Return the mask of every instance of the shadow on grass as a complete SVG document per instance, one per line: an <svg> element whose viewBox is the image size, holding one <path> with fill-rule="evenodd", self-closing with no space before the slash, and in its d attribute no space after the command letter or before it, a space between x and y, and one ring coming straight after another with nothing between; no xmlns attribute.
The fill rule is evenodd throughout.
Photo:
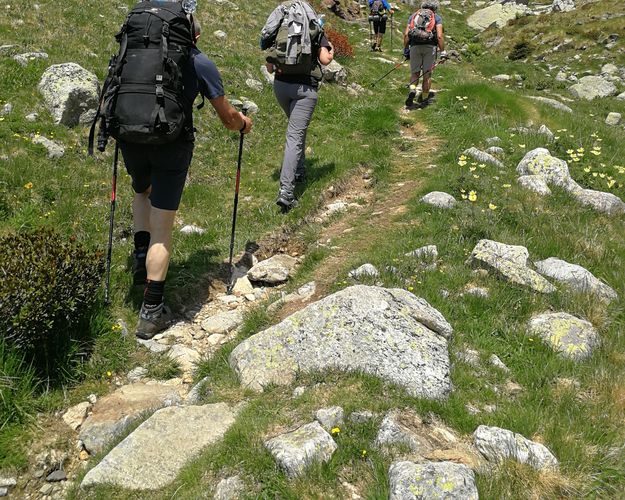
<svg viewBox="0 0 625 500"><path fill-rule="evenodd" d="M305 159L305 170L306 182L296 185L296 196L299 197L306 191L307 187L333 174L336 170L336 164L332 162L322 164L317 158ZM272 179L279 182L281 170L280 168L276 168L272 175Z"/></svg>

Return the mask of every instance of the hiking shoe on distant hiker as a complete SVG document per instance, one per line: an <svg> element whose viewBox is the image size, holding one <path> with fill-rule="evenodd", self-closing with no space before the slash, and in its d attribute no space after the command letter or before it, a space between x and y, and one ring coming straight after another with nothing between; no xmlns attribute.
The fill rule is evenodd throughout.
<svg viewBox="0 0 625 500"><path fill-rule="evenodd" d="M135 249L132 254L132 265L133 285L137 286L146 284L147 278L146 260L148 247L142 247L144 248Z"/></svg>
<svg viewBox="0 0 625 500"><path fill-rule="evenodd" d="M276 200L276 204L281 207L282 211L285 213L294 208L298 206L298 203L295 197L293 192L285 189L281 188L279 192L278 196Z"/></svg>
<svg viewBox="0 0 625 500"><path fill-rule="evenodd" d="M154 306L143 304L142 305L135 335L139 338L145 340L150 340L157 334L166 329L172 323L172 314L170 309L162 303Z"/></svg>

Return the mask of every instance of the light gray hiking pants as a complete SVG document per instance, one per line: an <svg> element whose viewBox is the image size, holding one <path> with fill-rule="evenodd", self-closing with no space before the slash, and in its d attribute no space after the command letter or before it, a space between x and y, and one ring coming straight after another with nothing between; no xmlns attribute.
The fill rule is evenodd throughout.
<svg viewBox="0 0 625 500"><path fill-rule="evenodd" d="M304 172L306 134L316 105L318 96L315 88L309 85L294 83L286 83L275 79L274 84L274 93L278 102L288 117L288 125L286 135L286 143L280 178L280 187L289 191L293 191L295 183L295 174Z"/></svg>

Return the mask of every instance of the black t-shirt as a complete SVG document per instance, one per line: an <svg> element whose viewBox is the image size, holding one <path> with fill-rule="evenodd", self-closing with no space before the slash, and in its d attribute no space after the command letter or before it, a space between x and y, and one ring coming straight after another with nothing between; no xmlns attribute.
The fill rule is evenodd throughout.
<svg viewBox="0 0 625 500"><path fill-rule="evenodd" d="M294 83L308 85L318 88L320 79L311 74L305 75L281 75L276 72L275 79L287 83ZM317 57L315 59L315 64L312 69L315 69L320 66L318 59L318 53L321 48L325 48L330 49L330 44L327 38L324 34L316 46L313 46L313 51L317 52Z"/></svg>

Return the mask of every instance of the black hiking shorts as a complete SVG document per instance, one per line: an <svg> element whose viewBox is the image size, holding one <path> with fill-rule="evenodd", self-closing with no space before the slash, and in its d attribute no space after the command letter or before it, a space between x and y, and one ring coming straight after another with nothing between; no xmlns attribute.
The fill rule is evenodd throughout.
<svg viewBox="0 0 625 500"><path fill-rule="evenodd" d="M187 140L178 140L172 143L161 145L151 145L124 143L119 143L127 171L132 178L132 187L136 193L143 193L151 187L150 200L153 207L165 210L178 210L193 152L194 143Z"/></svg>
<svg viewBox="0 0 625 500"><path fill-rule="evenodd" d="M387 15L378 16L380 15L374 15L373 18L373 23L374 33L377 34L385 34L386 30L388 16L387 18Z"/></svg>

